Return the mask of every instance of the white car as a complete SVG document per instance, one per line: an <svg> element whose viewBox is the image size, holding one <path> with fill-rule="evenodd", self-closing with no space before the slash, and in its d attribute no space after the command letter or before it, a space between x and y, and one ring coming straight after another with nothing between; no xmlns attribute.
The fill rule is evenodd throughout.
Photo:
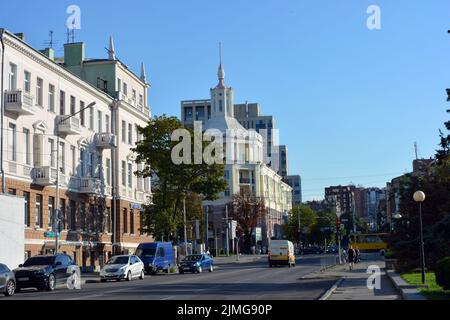
<svg viewBox="0 0 450 320"><path fill-rule="evenodd" d="M144 279L145 270L143 263L138 256L132 255L121 255L112 257L105 266L101 269L100 276L101 282L105 282L108 280L114 280L119 281L123 279L130 281L135 278Z"/></svg>

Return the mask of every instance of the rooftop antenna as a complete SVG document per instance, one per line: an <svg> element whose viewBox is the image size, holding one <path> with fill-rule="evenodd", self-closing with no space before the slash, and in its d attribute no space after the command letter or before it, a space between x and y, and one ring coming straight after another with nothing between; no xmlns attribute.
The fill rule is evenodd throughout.
<svg viewBox="0 0 450 320"><path fill-rule="evenodd" d="M44 46L47 48L49 48L53 49L55 45L57 45L59 41L58 40L54 40L53 35L54 35L54 31L50 30L49 33L50 38L49 40L44 42Z"/></svg>

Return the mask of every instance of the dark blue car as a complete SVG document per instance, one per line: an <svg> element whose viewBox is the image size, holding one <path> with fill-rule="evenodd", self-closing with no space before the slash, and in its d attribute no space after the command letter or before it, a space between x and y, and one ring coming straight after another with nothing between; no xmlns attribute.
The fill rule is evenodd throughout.
<svg viewBox="0 0 450 320"><path fill-rule="evenodd" d="M154 242L152 243L141 243L138 247L135 254L141 259L144 264L144 267L147 274L155 274L159 271L163 271L168 274L170 269L174 264L174 255L172 245L171 243L161 242Z"/></svg>
<svg viewBox="0 0 450 320"><path fill-rule="evenodd" d="M186 272L199 273L203 272L203 271L207 270L212 273L214 269L214 262L212 257L207 254L196 254L194 255L190 255L183 259L179 267L179 273L182 274Z"/></svg>

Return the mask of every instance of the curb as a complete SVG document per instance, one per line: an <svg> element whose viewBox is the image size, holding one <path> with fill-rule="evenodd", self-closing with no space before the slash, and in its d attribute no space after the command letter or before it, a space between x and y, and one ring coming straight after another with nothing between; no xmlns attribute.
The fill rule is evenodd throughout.
<svg viewBox="0 0 450 320"><path fill-rule="evenodd" d="M326 292L317 300L327 300L337 289L342 283L345 279L344 277L337 280L337 282Z"/></svg>
<svg viewBox="0 0 450 320"><path fill-rule="evenodd" d="M396 289L400 294L403 300L427 300L417 289L417 287L409 284L404 280L400 277L401 276L392 270L385 270L386 274L388 278L393 284Z"/></svg>

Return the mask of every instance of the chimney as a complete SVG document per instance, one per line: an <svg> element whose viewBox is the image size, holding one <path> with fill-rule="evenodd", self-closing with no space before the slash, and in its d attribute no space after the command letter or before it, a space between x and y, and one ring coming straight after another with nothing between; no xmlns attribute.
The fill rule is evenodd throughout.
<svg viewBox="0 0 450 320"><path fill-rule="evenodd" d="M23 33L15 33L14 35L20 39L21 41L25 42L25 34Z"/></svg>
<svg viewBox="0 0 450 320"><path fill-rule="evenodd" d="M84 43L80 42L78 43L66 43L64 46L64 62L65 66L69 67L72 66L80 66L81 64L85 59L85 47Z"/></svg>
<svg viewBox="0 0 450 320"><path fill-rule="evenodd" d="M50 48L46 48L46 49L39 51L42 53L47 56L50 60L54 61L54 49Z"/></svg>

